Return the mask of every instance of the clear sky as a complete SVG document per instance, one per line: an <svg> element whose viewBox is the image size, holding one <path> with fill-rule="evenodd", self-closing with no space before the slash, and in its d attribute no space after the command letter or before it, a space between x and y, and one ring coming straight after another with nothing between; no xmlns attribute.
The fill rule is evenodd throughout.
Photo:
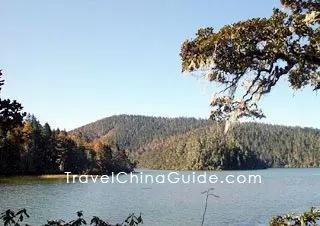
<svg viewBox="0 0 320 226"><path fill-rule="evenodd" d="M223 25L258 16L271 16L273 6L279 6L279 0L258 1L254 0L199 1L191 0L169 0L153 1L147 0L123 1L91 0L83 1L73 0L67 1L63 0L47 1L38 0L26 1L7 1L1 0L0 68L4 70L6 82L2 95L22 102L27 112L34 113L42 123L47 122L54 127L64 128L68 130L99 119L116 114L138 114L158 116L191 116L204 118L209 116L209 92L203 93L203 88L194 77L182 77L179 53L181 43L188 38L192 38L199 27L212 26L218 29ZM262 106L267 118L263 122L288 125L296 125L320 128L320 96L308 89L302 92L292 93L284 80L273 92L263 99Z"/></svg>

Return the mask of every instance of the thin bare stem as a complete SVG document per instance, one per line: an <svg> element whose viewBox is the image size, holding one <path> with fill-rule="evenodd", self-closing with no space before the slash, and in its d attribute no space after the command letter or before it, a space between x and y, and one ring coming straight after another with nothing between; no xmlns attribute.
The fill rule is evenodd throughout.
<svg viewBox="0 0 320 226"><path fill-rule="evenodd" d="M204 224L206 212L207 211L208 201L209 196L215 196L213 197L218 198L220 197L216 195L212 193L211 193L214 189L215 188L212 188L208 189L208 190L201 193L202 194L206 194L206 198L205 207L203 214L203 216L201 226L205 225Z"/></svg>

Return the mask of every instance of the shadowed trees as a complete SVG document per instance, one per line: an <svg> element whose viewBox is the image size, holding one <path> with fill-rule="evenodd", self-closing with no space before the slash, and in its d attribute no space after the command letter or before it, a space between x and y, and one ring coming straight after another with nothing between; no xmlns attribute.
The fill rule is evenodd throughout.
<svg viewBox="0 0 320 226"><path fill-rule="evenodd" d="M0 101L0 172L8 173L12 172L16 172L18 169L18 163L22 149L19 145L20 136L18 128L22 126L23 117L25 116L22 105L15 100L13 102L9 99L3 99L1 96ZM0 92L4 84L4 80L2 78L2 72L0 69Z"/></svg>

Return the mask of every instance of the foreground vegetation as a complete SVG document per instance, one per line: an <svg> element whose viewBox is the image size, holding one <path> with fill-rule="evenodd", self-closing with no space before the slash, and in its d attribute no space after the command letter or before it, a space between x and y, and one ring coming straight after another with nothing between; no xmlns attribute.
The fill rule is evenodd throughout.
<svg viewBox="0 0 320 226"><path fill-rule="evenodd" d="M290 213L283 216L277 216L272 219L269 224L271 226L317 226L320 220L320 211L315 209L313 206L310 210L300 215Z"/></svg>
<svg viewBox="0 0 320 226"><path fill-rule="evenodd" d="M318 226L317 222L320 221L320 211L312 207L310 210L300 215L290 213L283 216L277 216L272 218L269 223L270 226ZM9 209L1 214L0 218L3 222L5 226L21 226L25 218L30 218L26 210L22 209L16 212ZM90 220L90 225L97 226L137 226L144 223L143 222L141 215L137 216L135 214L131 214L120 224L113 225L106 222L95 216ZM49 220L42 226L75 226L86 225L87 223L83 217L82 210L77 213L77 219L67 222L60 219L56 220ZM204 223L204 219L203 217L202 226Z"/></svg>
<svg viewBox="0 0 320 226"><path fill-rule="evenodd" d="M22 226L25 218L29 218L29 216L25 208L15 212L9 209L8 210L2 213L1 214L0 218L3 222L5 226ZM92 217L91 222L90 220L90 225L97 226L137 226L143 223L143 221L141 215L137 216L133 213L132 213L121 223L116 225L110 224L106 221L101 220L100 218L96 216ZM87 225L87 221L83 218L83 214L82 211L78 211L77 214L77 219L67 222L61 219L53 220L48 220L46 224L42 225L45 226L74 226Z"/></svg>

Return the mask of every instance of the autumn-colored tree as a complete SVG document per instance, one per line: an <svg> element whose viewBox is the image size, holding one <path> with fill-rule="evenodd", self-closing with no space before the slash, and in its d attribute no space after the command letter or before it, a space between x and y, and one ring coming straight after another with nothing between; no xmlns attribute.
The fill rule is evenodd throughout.
<svg viewBox="0 0 320 226"><path fill-rule="evenodd" d="M23 124L22 129L21 127L21 132L23 141L26 141L31 138L32 134L32 126L30 122L31 121L25 121Z"/></svg>
<svg viewBox="0 0 320 226"><path fill-rule="evenodd" d="M209 81L222 84L222 88L213 94L210 103L213 108L211 118L218 121L225 120L234 121L242 117L265 117L258 105L258 102L262 96L270 92L282 77L287 77L290 85L294 90L300 89L306 86L310 86L315 90L320 90L320 25L320 0L281 0L282 5L287 9L285 10L274 8L271 18L255 18L224 26L216 33L212 27L199 29L194 39L185 41L181 46L182 71L197 76L203 77Z"/></svg>
<svg viewBox="0 0 320 226"><path fill-rule="evenodd" d="M112 150L110 146L103 143L98 139L96 139L91 142L92 150L94 151L95 155L95 165L93 171L99 173L106 173L111 172L113 168L112 157Z"/></svg>

